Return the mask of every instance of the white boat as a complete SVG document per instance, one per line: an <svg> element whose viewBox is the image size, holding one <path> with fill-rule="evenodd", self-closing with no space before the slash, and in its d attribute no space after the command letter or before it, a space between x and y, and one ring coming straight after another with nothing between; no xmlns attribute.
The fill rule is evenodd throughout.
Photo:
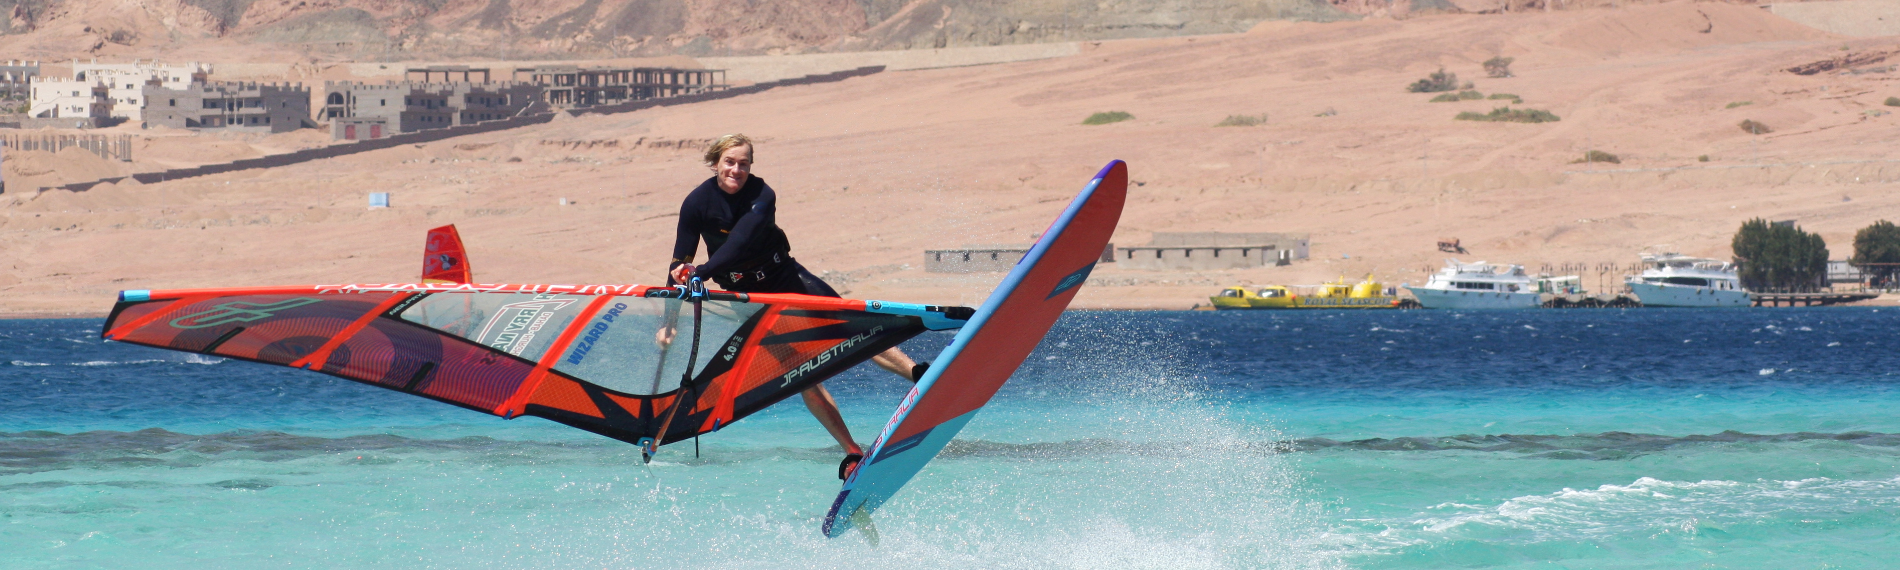
<svg viewBox="0 0 1900 570"><path fill-rule="evenodd" d="M1734 266L1730 263L1711 259L1690 257L1674 253L1642 254L1643 270L1640 275L1629 277L1625 283L1646 307L1747 307L1752 304L1750 295L1741 286Z"/></svg>
<svg viewBox="0 0 1900 570"><path fill-rule="evenodd" d="M1444 268L1430 277L1425 285L1414 287L1409 284L1405 286L1423 307L1431 309L1524 309L1539 307L1541 298L1534 280L1519 265L1495 265L1482 262L1467 264L1454 259L1448 259Z"/></svg>

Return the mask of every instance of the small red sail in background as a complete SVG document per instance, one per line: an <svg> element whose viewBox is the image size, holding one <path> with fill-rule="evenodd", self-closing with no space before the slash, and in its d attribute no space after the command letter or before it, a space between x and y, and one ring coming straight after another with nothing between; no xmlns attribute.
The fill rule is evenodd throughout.
<svg viewBox="0 0 1900 570"><path fill-rule="evenodd" d="M472 273L465 254L464 248L454 224L451 224L429 230L427 236L422 277L424 283L448 283L465 284L472 282Z"/></svg>

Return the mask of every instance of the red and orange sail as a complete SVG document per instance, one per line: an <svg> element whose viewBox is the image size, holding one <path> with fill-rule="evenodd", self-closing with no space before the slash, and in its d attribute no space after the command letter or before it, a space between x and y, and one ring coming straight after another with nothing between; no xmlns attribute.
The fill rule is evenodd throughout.
<svg viewBox="0 0 1900 570"><path fill-rule="evenodd" d="M486 285L427 283L122 292L104 327L103 338L149 346L308 369L509 418L531 414L633 444L649 436L667 444L717 429L807 388L927 330L957 328L969 317L970 309L792 295L712 293L696 322L675 289L638 286ZM686 398L666 434L657 433L665 414L678 398ZM700 339L697 361L688 361L695 327Z"/></svg>

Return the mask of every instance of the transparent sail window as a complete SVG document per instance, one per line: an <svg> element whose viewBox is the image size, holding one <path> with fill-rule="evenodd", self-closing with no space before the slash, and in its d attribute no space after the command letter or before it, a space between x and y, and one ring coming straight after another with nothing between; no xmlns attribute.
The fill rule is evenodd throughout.
<svg viewBox="0 0 1900 570"><path fill-rule="evenodd" d="M677 389L686 370L694 331L692 306L679 300L632 297L615 297L580 330L568 350L554 366L555 370L609 389L636 395L663 394ZM701 320L703 324L697 360L691 369L696 372L704 369L736 331L764 307L756 304L703 301Z"/></svg>
<svg viewBox="0 0 1900 570"><path fill-rule="evenodd" d="M593 297L584 295L488 293L476 294L442 293L429 296L403 311L399 316L404 320L446 332L494 349L532 361L539 361L553 342L572 322Z"/></svg>

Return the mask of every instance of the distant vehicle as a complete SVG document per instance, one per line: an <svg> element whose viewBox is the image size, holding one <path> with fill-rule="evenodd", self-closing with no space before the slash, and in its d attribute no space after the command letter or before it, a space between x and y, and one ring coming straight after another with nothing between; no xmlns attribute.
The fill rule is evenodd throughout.
<svg viewBox="0 0 1900 570"><path fill-rule="evenodd" d="M1495 265L1482 262L1467 264L1454 259L1447 259L1445 267L1430 277L1425 285L1415 287L1410 285L1404 285L1425 309L1523 309L1539 307L1541 298L1536 284L1520 265Z"/></svg>
<svg viewBox="0 0 1900 570"><path fill-rule="evenodd" d="M1752 305L1752 298L1740 285L1736 269L1731 263L1711 259L1691 257L1673 253L1641 254L1643 269L1640 275L1628 277L1626 284L1645 307L1747 307Z"/></svg>

